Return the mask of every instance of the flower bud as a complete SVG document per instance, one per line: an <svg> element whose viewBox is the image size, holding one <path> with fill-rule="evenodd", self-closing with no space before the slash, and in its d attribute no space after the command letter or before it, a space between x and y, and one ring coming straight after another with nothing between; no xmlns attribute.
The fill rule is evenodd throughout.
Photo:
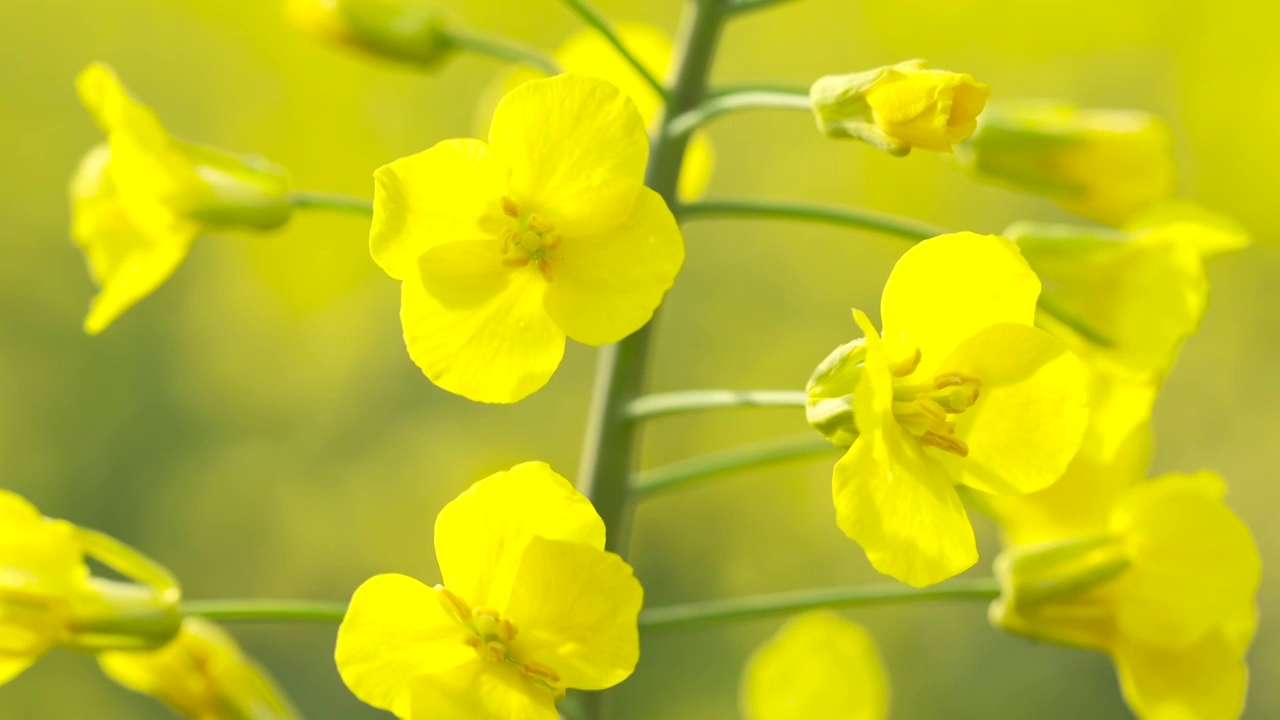
<svg viewBox="0 0 1280 720"><path fill-rule="evenodd" d="M447 30L447 20L443 12L433 4L416 0L287 0L286 10L289 20L300 29L328 41L341 44L381 57L427 68L437 67L451 55L454 47Z"/></svg>
<svg viewBox="0 0 1280 720"><path fill-rule="evenodd" d="M989 86L974 80L970 75L926 68L924 60L913 60L854 74L826 76L814 83L809 93L820 130L830 139L853 138L862 140L893 155L906 155L913 147L946 152L973 133L990 93Z"/></svg>
<svg viewBox="0 0 1280 720"><path fill-rule="evenodd" d="M197 618L183 620L180 633L169 643L158 649L143 651L114 651L99 653L99 665L108 676L129 689L155 697L181 715L196 720L290 720L299 716L283 693L277 689L267 673L243 653L233 638L213 623Z"/></svg>
<svg viewBox="0 0 1280 720"><path fill-rule="evenodd" d="M850 447L858 437L852 404L853 394L861 376L865 351L865 340L860 338L838 347L819 364L806 385L806 417L811 426L834 444L841 447Z"/></svg>
<svg viewBox="0 0 1280 720"><path fill-rule="evenodd" d="M1071 106L1041 103L995 104L984 114L975 135L957 150L956 157L961 166L976 177L1052 197L1063 207L1082 216L1113 225L1122 225L1149 207L1170 197L1176 188L1170 131L1157 116L1134 110L1079 109Z"/></svg>

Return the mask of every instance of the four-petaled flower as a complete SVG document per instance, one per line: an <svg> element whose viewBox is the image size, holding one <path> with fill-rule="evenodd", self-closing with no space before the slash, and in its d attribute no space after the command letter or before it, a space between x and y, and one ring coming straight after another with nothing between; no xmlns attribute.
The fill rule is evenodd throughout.
<svg viewBox="0 0 1280 720"><path fill-rule="evenodd" d="M644 594L631 569L620 557L604 550L605 526L588 500L544 463L525 463L478 482L441 510L435 525L435 548L444 583L433 588L403 575L379 575L365 582L356 592L339 632L335 659L343 679L357 697L402 718L476 720L558 720L555 704L567 689L600 690L620 683L632 673L639 656L637 620Z"/></svg>
<svg viewBox="0 0 1280 720"><path fill-rule="evenodd" d="M840 528L864 548L875 569L915 586L929 585L957 574L977 562L977 551L972 528L956 488L957 484L996 494L1021 494L1040 490L1057 480L1080 445L1087 418L1085 378L1079 360L1058 340L1032 325L1040 284L1012 243L1000 237L958 233L923 241L900 258L885 286L882 299L883 339L864 313L855 310L855 319L865 334L861 371L852 400L858 438L834 470L833 491Z"/></svg>
<svg viewBox="0 0 1280 720"><path fill-rule="evenodd" d="M428 377L442 388L479 402L514 403L545 385L562 359L566 336L591 346L618 342L648 322L684 262L683 236L661 196L642 184L649 147L643 122L632 101L606 81L583 76L562 75L525 83L507 95L496 109L487 144L478 140L450 140L381 168L376 174L375 213L370 242L373 259L392 277L402 281L401 318L408 352Z"/></svg>

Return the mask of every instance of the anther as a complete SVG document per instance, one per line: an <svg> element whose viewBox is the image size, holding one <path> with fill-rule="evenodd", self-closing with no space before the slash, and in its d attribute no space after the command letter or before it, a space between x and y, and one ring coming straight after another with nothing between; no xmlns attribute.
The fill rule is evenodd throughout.
<svg viewBox="0 0 1280 720"><path fill-rule="evenodd" d="M504 196L501 200L504 214L512 218L518 219L521 214L519 206L509 197Z"/></svg>
<svg viewBox="0 0 1280 720"><path fill-rule="evenodd" d="M536 214L531 214L528 219L528 228L539 233L545 233L554 230L554 225L541 216Z"/></svg>
<svg viewBox="0 0 1280 720"><path fill-rule="evenodd" d="M495 641L490 641L484 645L484 659L491 662L503 662L506 658L506 648L501 642Z"/></svg>
<svg viewBox="0 0 1280 720"><path fill-rule="evenodd" d="M545 279L549 282L553 281L554 277L553 268L551 262L544 258L537 260L538 267Z"/></svg>
<svg viewBox="0 0 1280 720"><path fill-rule="evenodd" d="M920 436L921 442L925 444L962 457L966 457L968 453L968 446L963 441L948 434L944 434L933 431L928 431Z"/></svg>
<svg viewBox="0 0 1280 720"><path fill-rule="evenodd" d="M917 347L909 357L900 361L890 363L889 367L891 374L895 377L906 377L912 374L918 367L922 358L922 351Z"/></svg>
<svg viewBox="0 0 1280 720"><path fill-rule="evenodd" d="M506 642L511 642L518 636L518 630L514 624L509 620L505 618L502 618L499 625L499 636Z"/></svg>
<svg viewBox="0 0 1280 720"><path fill-rule="evenodd" d="M526 663L521 666L521 673L527 676L539 679L552 684L560 683L561 678L557 672L546 666L536 663Z"/></svg>
<svg viewBox="0 0 1280 720"><path fill-rule="evenodd" d="M465 622L471 619L472 615L470 607L459 597L447 589L442 584L437 584L434 588L443 607L460 621Z"/></svg>

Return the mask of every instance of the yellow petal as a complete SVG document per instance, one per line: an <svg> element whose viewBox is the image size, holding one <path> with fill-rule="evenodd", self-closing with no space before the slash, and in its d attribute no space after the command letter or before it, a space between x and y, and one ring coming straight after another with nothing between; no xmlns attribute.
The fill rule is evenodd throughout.
<svg viewBox="0 0 1280 720"><path fill-rule="evenodd" d="M600 234L623 223L630 215L642 184L649 149L644 123L631 100L607 81L580 75L561 75L546 79L530 81L508 94L497 107L490 131L491 148L510 166L510 196L521 207L546 219L567 237Z"/></svg>
<svg viewBox="0 0 1280 720"><path fill-rule="evenodd" d="M839 527L862 547L876 570L919 588L956 575L976 563L977 551L972 527L946 468L927 455L917 439L905 431L892 417L892 379L881 342L864 314L855 310L855 317L866 336L866 352L863 372L854 395L855 418L861 435L836 466L833 475L833 492Z"/></svg>
<svg viewBox="0 0 1280 720"><path fill-rule="evenodd" d="M514 403L544 386L555 371L563 356L565 336L542 307L546 282L534 265L514 269L503 265L496 240L473 240L449 243L431 248L421 259L422 280L409 278L402 284L401 318L407 349L413 360L438 387L479 402Z"/></svg>
<svg viewBox="0 0 1280 720"><path fill-rule="evenodd" d="M404 280L417 275L419 258L430 248L448 242L498 237L504 222L501 199L505 192L505 171L482 141L469 139L446 140L423 152L398 160L379 169L375 174L374 214L370 235L370 250L374 260L391 277Z"/></svg>
<svg viewBox="0 0 1280 720"><path fill-rule="evenodd" d="M932 376L932 370L964 340L982 328L1003 322L1032 325L1040 283L1012 242L997 236L984 236L966 232L945 235L919 243L900 258L886 283L882 298L882 316L886 349L893 360L908 357L918 348L924 356L916 374Z"/></svg>
<svg viewBox="0 0 1280 720"><path fill-rule="evenodd" d="M647 323L671 286L684 261L684 246L681 232L672 214L661 197L649 188L643 188L630 216L623 225L605 234L586 237L566 237L549 255L554 275L545 295L545 309L570 338L588 345L602 345L619 341Z"/></svg>
<svg viewBox="0 0 1280 720"><path fill-rule="evenodd" d="M521 675L518 668L508 663L491 663L476 661L458 667L450 671L419 678L414 687L411 712L401 717L428 720L438 719L458 720L559 720L553 696L550 690Z"/></svg>
<svg viewBox="0 0 1280 720"><path fill-rule="evenodd" d="M338 632L335 659L341 677L353 694L369 705L392 712L401 717L409 717L413 686L420 677L453 669L465 664L481 664L475 652L465 644L468 631L446 610L435 590L414 579L402 575L384 574L368 579L356 591Z"/></svg>
<svg viewBox="0 0 1280 720"><path fill-rule="evenodd" d="M1112 520L1112 529L1125 537L1134 566L1120 580L1117 621L1123 634L1146 644L1171 648L1184 647L1199 640L1213 628L1223 624L1256 594L1261 574L1261 559L1248 527L1222 502L1225 486L1220 477L1206 471L1195 475L1170 475L1136 486L1122 499Z"/></svg>
<svg viewBox="0 0 1280 720"><path fill-rule="evenodd" d="M591 503L566 480L543 462L527 462L479 481L442 509L437 518L435 528L435 550L445 586L472 605L501 611L506 605L526 547L534 537L582 543L603 551L605 540L605 526Z"/></svg>
<svg viewBox="0 0 1280 720"><path fill-rule="evenodd" d="M829 611L816 611L794 617L755 651L744 671L741 694L744 717L750 720L882 720L888 716L888 681L880 658L873 641L863 628Z"/></svg>
<svg viewBox="0 0 1280 720"><path fill-rule="evenodd" d="M1248 671L1242 654L1235 651L1222 633L1216 630L1189 647L1177 649L1155 647L1132 643L1121 646L1112 652L1125 699L1136 716L1146 720L1235 720L1240 717L1244 708L1248 681Z"/></svg>
<svg viewBox="0 0 1280 720"><path fill-rule="evenodd" d="M103 132L109 136L118 132L129 133L137 143L155 146L166 145L170 140L169 135L152 110L133 99L110 67L102 63L94 62L87 67L76 77L76 88L82 103L89 111Z"/></svg>
<svg viewBox="0 0 1280 720"><path fill-rule="evenodd" d="M522 663L534 662L554 670L560 677L559 687L600 691L618 684L631 675L639 659L638 615L643 603L643 591L630 566L618 556L583 543L533 537L524 552L504 615L512 620L519 630L512 652Z"/></svg>
<svg viewBox="0 0 1280 720"><path fill-rule="evenodd" d="M999 496L975 493L975 503L995 518L1010 545L1024 545L1092 535L1105 531L1115 504L1128 488L1144 479L1151 452L1151 435L1149 426L1144 425L1136 429L1111 454L1099 455L1087 438L1096 431L1091 423L1081 451L1072 460L1061 478L1045 489L1031 494Z"/></svg>
<svg viewBox="0 0 1280 720"><path fill-rule="evenodd" d="M10 655L5 647L0 647L0 686L4 685L25 671L39 659L39 655L30 655L24 654Z"/></svg>
<svg viewBox="0 0 1280 720"><path fill-rule="evenodd" d="M955 436L967 444L969 453L963 458L940 450L933 453L961 484L994 494L1022 494L1046 488L1060 477L1080 447L1088 420L1087 393L1084 373L1078 359L1063 344L1044 331L1027 325L1004 323L986 327L963 342L938 368L938 373L957 373L981 380L980 394L975 404L954 418Z"/></svg>
<svg viewBox="0 0 1280 720"><path fill-rule="evenodd" d="M700 131L691 134L680 176L678 180L677 196L683 203L699 199L706 191L714 171L716 160L715 149L706 133Z"/></svg>

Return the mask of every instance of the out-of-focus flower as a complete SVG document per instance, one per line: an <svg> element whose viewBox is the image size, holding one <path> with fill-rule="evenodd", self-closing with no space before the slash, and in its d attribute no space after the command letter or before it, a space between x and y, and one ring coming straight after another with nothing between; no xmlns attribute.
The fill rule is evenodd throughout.
<svg viewBox="0 0 1280 720"><path fill-rule="evenodd" d="M257 158L237 156L215 149L190 144L171 138L151 110L132 99L113 72L103 64L92 64L76 78L80 98L107 136L107 142L92 149L81 162L69 188L72 207L72 237L86 256L93 281L102 289L92 303L84 329L95 335L168 279L184 259L195 237L206 232L238 229L267 230L282 226L293 213L287 197L288 179L284 169Z"/></svg>
<svg viewBox="0 0 1280 720"><path fill-rule="evenodd" d="M946 152L973 133L990 94L989 86L974 80L970 75L926 68L925 61L917 59L854 74L825 76L811 86L810 97L820 130L829 138L856 138L894 155L904 155L914 148Z"/></svg>
<svg viewBox="0 0 1280 720"><path fill-rule="evenodd" d="M179 590L167 572L136 552L103 535L76 527L67 521L44 518L32 504L10 492L0 490L0 684L10 681L54 647L93 650L162 646L179 630ZM88 556L141 583L137 585L92 577L86 562Z"/></svg>
<svg viewBox="0 0 1280 720"><path fill-rule="evenodd" d="M642 184L648 148L644 125L632 101L611 84L594 77L563 75L526 82L506 96L495 112L488 145L480 140L450 140L384 167L376 173L375 207L370 242L373 258L391 277L402 281L401 321L410 356L433 382L451 392L482 402L514 403L545 385L561 361L566 337L592 346L618 342L648 322L684 262L683 236L663 198Z"/></svg>
<svg viewBox="0 0 1280 720"><path fill-rule="evenodd" d="M624 681L632 672L639 658L637 621L644 594L631 569L619 556L605 551L605 526L588 500L544 463L525 463L478 482L441 510L435 525L435 548L444 583L433 588L403 575L379 575L365 582L356 592L339 631L335 660L345 683L360 700L404 718L475 720L559 720L555 705L567 689L602 690Z"/></svg>
<svg viewBox="0 0 1280 720"><path fill-rule="evenodd" d="M633 100L646 125L652 127L662 110L662 100L652 86L596 30L584 29L570 37L554 53L555 60L565 72L597 77L612 83ZM670 39L658 28L643 23L620 23L615 28L621 40L653 77L661 78L666 75L673 51ZM705 132L696 132L691 135L679 180L678 193L681 200L692 200L702 195L708 185L714 166L714 148ZM497 79L481 104L482 128L487 128L494 108L502 96L528 81L546 76L528 67L518 67Z"/></svg>
<svg viewBox="0 0 1280 720"><path fill-rule="evenodd" d="M1132 485L1109 510L1103 524L1090 533L1007 549L995 563L1002 586L1002 597L991 606L991 622L1009 631L1040 640L1103 651L1113 657L1125 697L1137 716L1149 720L1176 718L1228 720L1241 716L1247 688L1245 654L1256 629L1255 597L1260 580L1261 562L1250 531L1223 502L1224 482L1210 472L1188 476L1172 475Z"/></svg>
<svg viewBox="0 0 1280 720"><path fill-rule="evenodd" d="M982 116L978 130L968 142L957 148L956 157L961 166L978 178L998 182L1026 191L1047 195L1072 212L1110 225L1121 226L1145 210L1171 197L1176 187L1171 134L1162 120L1151 114L1134 110L1083 109L1060 104L1024 103L993 104Z"/></svg>
<svg viewBox="0 0 1280 720"><path fill-rule="evenodd" d="M98 654L99 664L108 676L129 689L155 697L181 715L194 720L293 720L299 716L283 693L278 689L267 673L243 653L233 638L213 623L197 618L184 619L179 635L160 649L145 651L109 651Z"/></svg>
<svg viewBox="0 0 1280 720"><path fill-rule="evenodd" d="M849 355L846 361L862 363L852 399L858 438L834 470L833 491L839 526L861 545L875 569L918 587L938 582L969 568L978 559L973 531L955 486L960 485L999 495L1028 493L1043 489L1059 478L1080 446L1087 418L1085 377L1079 361L1060 341L1032 325L1040 283L1012 242L1000 237L958 233L927 240L910 249L895 265L882 297L883 339L863 312L853 311L864 334L863 351Z"/></svg>
<svg viewBox="0 0 1280 720"><path fill-rule="evenodd" d="M448 19L436 3L419 0L285 0L286 17L297 27L326 41L340 44L366 52L372 55L427 68L436 68L450 57L456 49L448 33Z"/></svg>
<svg viewBox="0 0 1280 720"><path fill-rule="evenodd" d="M793 618L756 650L744 671L741 696L744 717L749 720L881 720L888 716L888 680L874 642L862 627L828 611L815 611Z"/></svg>

